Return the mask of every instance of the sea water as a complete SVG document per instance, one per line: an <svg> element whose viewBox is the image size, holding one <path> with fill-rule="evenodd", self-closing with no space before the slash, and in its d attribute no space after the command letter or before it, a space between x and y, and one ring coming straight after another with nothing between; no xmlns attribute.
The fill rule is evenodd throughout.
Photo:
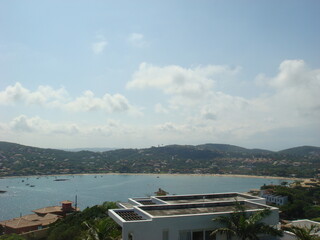
<svg viewBox="0 0 320 240"><path fill-rule="evenodd" d="M0 194L0 221L33 213L30 211L43 207L60 205L59 201L68 200L75 201L76 195L78 207L82 210L87 207L102 203L106 201L126 201L130 197L145 197L153 195L160 188L172 194L181 194L229 192L244 192L254 188L258 188L265 184L279 184L285 180L277 179L240 177L218 176L180 175L110 175L112 174L98 175L77 175L29 177L0 178L0 189L7 192Z"/></svg>

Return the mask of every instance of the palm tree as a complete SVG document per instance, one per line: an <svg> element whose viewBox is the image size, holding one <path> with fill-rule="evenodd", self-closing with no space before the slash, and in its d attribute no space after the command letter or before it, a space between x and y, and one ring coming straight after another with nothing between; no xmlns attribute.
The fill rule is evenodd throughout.
<svg viewBox="0 0 320 240"><path fill-rule="evenodd" d="M235 236L243 240L257 240L259 239L258 235L263 234L274 236L282 236L282 231L277 229L260 221L271 213L270 209L265 209L261 211L254 213L248 216L245 211L244 206L237 202L236 201L235 207L235 211L228 216L220 216L212 220L219 223L224 226L219 228L211 232L211 236L215 236L218 234L226 234L228 238Z"/></svg>
<svg viewBox="0 0 320 240"><path fill-rule="evenodd" d="M83 222L84 225L87 229L85 236L83 240L114 240L118 239L117 235L119 235L118 231L113 221L108 218L104 218L106 219L101 219L97 220L93 223L87 222L88 221Z"/></svg>
<svg viewBox="0 0 320 240"><path fill-rule="evenodd" d="M311 227L304 227L292 226L284 229L296 234L295 235L298 240L320 240L320 237L314 234L315 233L319 231L320 231L320 228L315 225L311 225Z"/></svg>

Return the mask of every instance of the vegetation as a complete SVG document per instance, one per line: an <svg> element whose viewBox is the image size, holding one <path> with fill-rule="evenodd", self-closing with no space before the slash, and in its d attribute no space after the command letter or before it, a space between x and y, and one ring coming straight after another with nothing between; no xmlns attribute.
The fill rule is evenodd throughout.
<svg viewBox="0 0 320 240"><path fill-rule="evenodd" d="M302 219L306 218L308 219L317 220L320 216L320 187L315 187L305 188L298 185L294 187L289 187L280 185L276 186L264 186L263 189L267 189L272 190L274 194L279 195L288 196L288 203L282 206L279 206L280 210L280 217L283 219L293 220L294 219Z"/></svg>
<svg viewBox="0 0 320 240"><path fill-rule="evenodd" d="M320 148L316 147L301 147L275 152L258 149L248 149L226 144L207 144L195 146L185 145L173 145L140 149L122 149L99 152L84 151L74 152L59 150L30 147L12 143L0 142L0 176L35 175L58 174L97 173L184 173L193 174L191 173L209 174L245 174L254 175L290 177L313 177L320 174Z"/></svg>
<svg viewBox="0 0 320 240"><path fill-rule="evenodd" d="M90 208L87 208L81 212L74 213L59 221L53 224L49 229L48 240L116 240L121 238L121 229L107 214L108 209L118 208L114 202L106 202L101 205L97 205Z"/></svg>
<svg viewBox="0 0 320 240"><path fill-rule="evenodd" d="M293 233L294 233L297 239L298 240L320 240L320 237L316 235L314 235L314 233L320 231L320 228L314 225L313 224L310 228L304 227L291 226L291 227L284 229Z"/></svg>
<svg viewBox="0 0 320 240"><path fill-rule="evenodd" d="M261 235L282 236L282 231L275 228L266 224L261 221L271 213L269 209L265 209L257 212L250 215L246 214L243 205L236 203L236 208L234 212L228 216L220 216L212 220L224 226L214 230L211 234L211 236L215 236L218 234L225 234L229 237L236 236L243 240L257 240L260 238L257 236Z"/></svg>
<svg viewBox="0 0 320 240"><path fill-rule="evenodd" d="M9 234L11 235L6 235L0 236L0 240L24 240L26 239L21 236L17 234Z"/></svg>

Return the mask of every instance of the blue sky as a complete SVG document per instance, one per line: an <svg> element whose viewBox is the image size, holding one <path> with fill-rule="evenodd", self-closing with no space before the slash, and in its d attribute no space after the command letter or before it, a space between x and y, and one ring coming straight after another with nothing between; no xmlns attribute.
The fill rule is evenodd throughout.
<svg viewBox="0 0 320 240"><path fill-rule="evenodd" d="M0 1L0 140L41 147L60 148L91 147L124 147L137 148L171 144L228 143L250 148L262 148L277 150L302 145L320 146L320 34L320 2L316 0L304 1L287 0L279 1L130 1L84 1L80 0L60 1L12 1Z"/></svg>

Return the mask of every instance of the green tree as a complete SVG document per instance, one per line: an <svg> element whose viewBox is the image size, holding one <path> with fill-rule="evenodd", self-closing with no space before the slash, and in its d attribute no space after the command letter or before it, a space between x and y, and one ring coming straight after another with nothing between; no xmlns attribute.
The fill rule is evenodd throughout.
<svg viewBox="0 0 320 240"><path fill-rule="evenodd" d="M215 230L211 233L211 236L215 236L218 234L225 234L229 237L236 236L243 240L258 240L260 235L282 236L282 231L277 229L260 221L272 213L269 209L265 209L257 212L250 215L246 214L245 210L243 205L240 205L240 203L236 203L235 207L235 211L228 216L219 216L212 221L219 223L223 226Z"/></svg>
<svg viewBox="0 0 320 240"><path fill-rule="evenodd" d="M96 205L92 207L84 209L82 212L77 212L69 215L65 218L58 221L51 226L50 226L47 239L50 240L75 240L84 239L82 237L87 235L88 229L84 223L85 222L93 226L99 221L103 219L108 219L109 222L115 226L117 226L115 223L107 214L108 209L118 208L115 202L106 202L101 205ZM121 231L119 231L117 236L121 236ZM114 233L112 230L112 234Z"/></svg>
<svg viewBox="0 0 320 240"><path fill-rule="evenodd" d="M120 230L118 229L117 225L112 219L108 218L103 218L105 219L100 219L95 221L92 223L86 221L82 223L87 229L84 236L83 240L116 240L121 234Z"/></svg>
<svg viewBox="0 0 320 240"><path fill-rule="evenodd" d="M0 236L0 240L25 240L25 238L17 234L11 234L9 235L10 234L6 235Z"/></svg>
<svg viewBox="0 0 320 240"><path fill-rule="evenodd" d="M314 235L314 233L320 231L320 228L314 225L310 226L312 227L302 227L292 226L288 228L284 229L291 232L295 234L298 240L320 240L320 237L316 235Z"/></svg>

